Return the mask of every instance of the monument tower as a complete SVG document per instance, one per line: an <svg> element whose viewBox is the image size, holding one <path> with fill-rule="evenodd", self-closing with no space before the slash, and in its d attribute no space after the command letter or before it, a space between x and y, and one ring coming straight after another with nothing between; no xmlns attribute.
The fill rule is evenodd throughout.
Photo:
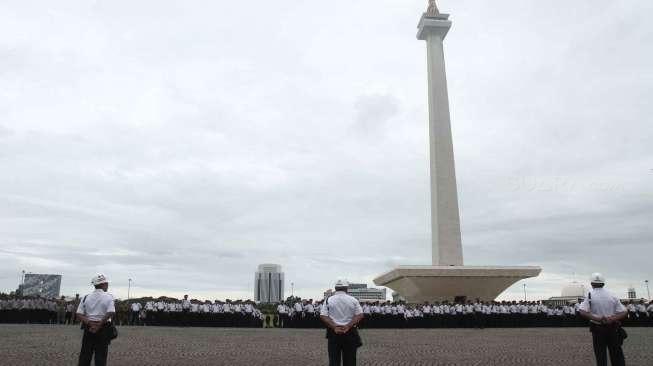
<svg viewBox="0 0 653 366"><path fill-rule="evenodd" d="M429 0L429 7L419 20L417 38L426 41L427 54L429 124L431 193L432 266L401 266L374 279L374 284L389 287L411 302L454 300L464 298L488 301L493 300L503 291L518 280L536 276L542 271L540 267L463 266L463 258L458 201L446 75L444 56L443 41L452 25L448 14L440 13L434 0Z"/></svg>

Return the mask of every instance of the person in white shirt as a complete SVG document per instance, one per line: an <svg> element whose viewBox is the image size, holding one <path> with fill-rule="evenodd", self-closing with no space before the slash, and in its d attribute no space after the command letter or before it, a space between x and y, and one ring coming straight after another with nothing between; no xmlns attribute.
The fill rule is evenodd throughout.
<svg viewBox="0 0 653 366"><path fill-rule="evenodd" d="M590 321L590 328L593 338L593 345L597 366L607 366L607 359L606 348L609 352L610 358L610 362L612 366L621 366L625 365L625 360L622 348L623 340L621 330L621 322L627 317L627 311L618 298L603 288L605 284L605 278L599 273L594 273L591 278L591 283L592 289L584 300L580 306L580 315Z"/></svg>
<svg viewBox="0 0 653 366"><path fill-rule="evenodd" d="M130 304L130 315L129 324L133 326L134 325L138 325L139 319L139 314L142 308L142 305L138 302L135 301Z"/></svg>
<svg viewBox="0 0 653 366"><path fill-rule="evenodd" d="M72 324L73 320L73 316L72 318L73 313L75 310L75 306L73 302L69 302L66 304L65 315L65 320L64 324Z"/></svg>
<svg viewBox="0 0 653 366"><path fill-rule="evenodd" d="M108 347L111 340L111 336L112 328L110 322L116 311L113 296L107 292L109 283L105 275L99 274L92 279L91 283L95 287L95 291L85 296L80 303L75 314L82 324L84 331L79 359L79 366L90 366L92 358L95 357L95 366L106 366L108 354Z"/></svg>
<svg viewBox="0 0 653 366"><path fill-rule="evenodd" d="M340 366L342 361L342 366L352 366L356 365L356 356L357 350L362 344L356 326L363 318L363 313L362 308L357 299L347 294L348 281L338 280L335 285L335 293L327 299L321 311L320 318L327 327L329 366Z"/></svg>
<svg viewBox="0 0 653 366"><path fill-rule="evenodd" d="M277 310L279 318L278 323L278 327L282 328L287 326L288 324L289 315L288 314L289 310L287 306L285 304L281 303L277 306Z"/></svg>
<svg viewBox="0 0 653 366"><path fill-rule="evenodd" d="M640 300L636 307L638 318L640 325L642 325L646 322L647 314L646 305L645 305L643 300Z"/></svg>

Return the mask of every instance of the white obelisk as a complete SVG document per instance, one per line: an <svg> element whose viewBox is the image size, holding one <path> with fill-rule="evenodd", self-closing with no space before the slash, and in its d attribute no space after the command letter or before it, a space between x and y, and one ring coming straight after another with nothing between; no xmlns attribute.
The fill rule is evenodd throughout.
<svg viewBox="0 0 653 366"><path fill-rule="evenodd" d="M427 52L430 156L431 193L432 253L432 264L444 266L451 265L463 265L463 260L459 211L454 159L447 85L443 45L443 41L452 24L447 14L440 14L433 2L428 11L421 19L418 28L418 39L426 41Z"/></svg>
<svg viewBox="0 0 653 366"><path fill-rule="evenodd" d="M541 268L536 266L464 266L463 261L459 212L446 75L443 48L443 41L451 26L448 14L440 14L434 0L430 0L427 12L423 14L419 22L417 38L426 41L427 50L429 120L432 230L432 265L401 265L373 279L376 285L390 287L409 302L420 303L427 301L466 301L466 299L479 299L483 301L492 301L509 286L522 279L536 276L541 272Z"/></svg>

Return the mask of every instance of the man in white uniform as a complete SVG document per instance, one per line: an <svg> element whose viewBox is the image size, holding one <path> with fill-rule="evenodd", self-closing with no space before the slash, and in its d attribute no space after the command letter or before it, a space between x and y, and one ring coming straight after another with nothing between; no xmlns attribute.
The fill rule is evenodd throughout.
<svg viewBox="0 0 653 366"><path fill-rule="evenodd" d="M95 366L103 366L107 364L108 348L111 338L110 320L115 314L115 308L113 296L107 292L108 288L108 279L102 274L98 274L92 280L92 284L95 288L95 291L85 296L80 303L76 312L77 317L82 324L84 331L82 342L82 346L79 357L79 366L90 366L92 357L95 356Z"/></svg>
<svg viewBox="0 0 653 366"><path fill-rule="evenodd" d="M357 350L362 344L356 326L363 318L363 313L362 308L357 299L347 294L348 281L339 280L335 285L335 293L327 299L321 311L320 318L327 327L329 366L340 366L342 361L342 366L352 366L356 365L356 354Z"/></svg>
<svg viewBox="0 0 653 366"><path fill-rule="evenodd" d="M130 308L131 309L129 321L130 325L138 325L139 319L139 314L142 308L142 305L138 302L134 301L136 302L131 303Z"/></svg>
<svg viewBox="0 0 653 366"><path fill-rule="evenodd" d="M597 366L607 366L607 359L606 348L609 352L610 356L610 361L612 366L621 366L626 365L622 348L623 339L620 332L621 328L621 321L627 317L627 311L618 298L603 288L605 283L604 277L599 273L594 273L591 278L591 283L592 289L580 306L580 315L589 320L590 320L590 327L593 337L593 345Z"/></svg>

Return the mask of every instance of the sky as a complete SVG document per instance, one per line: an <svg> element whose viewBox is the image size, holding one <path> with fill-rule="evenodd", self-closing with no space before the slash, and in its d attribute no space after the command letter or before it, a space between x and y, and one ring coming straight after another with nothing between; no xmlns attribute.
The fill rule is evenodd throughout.
<svg viewBox="0 0 653 366"><path fill-rule="evenodd" d="M113 295L127 298L128 278L132 279L131 296L188 295L200 299L252 298L257 264L280 263L297 296L316 299L339 278L372 284L372 279L400 264L431 264L426 55L424 42L416 40L416 26L427 0L289 1L0 1L0 292L16 289L21 271L63 274L62 294L88 293L92 276L99 271L109 276ZM467 265L538 265L544 269L539 277L514 284L500 299L524 298L541 299L559 295L561 287L574 279L587 284L591 272L602 271L612 292L624 297L630 285L645 297L644 279L652 279L653 237L653 48L653 2L646 0L512 1L440 0L440 11L451 14L453 27L444 41L465 261Z"/></svg>

